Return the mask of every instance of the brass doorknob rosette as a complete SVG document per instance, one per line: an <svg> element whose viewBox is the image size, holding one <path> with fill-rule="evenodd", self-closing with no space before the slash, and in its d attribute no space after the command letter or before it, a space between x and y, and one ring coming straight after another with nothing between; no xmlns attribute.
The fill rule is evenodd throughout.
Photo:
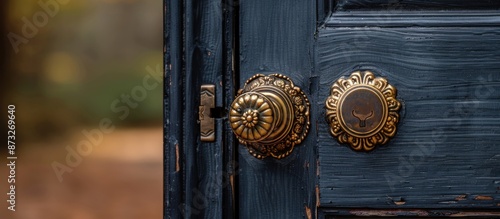
<svg viewBox="0 0 500 219"><path fill-rule="evenodd" d="M267 76L261 74L257 74L247 80L243 88L239 90L238 95L232 104L229 115L230 125L239 142L247 147L250 153L257 158L262 159L269 156L279 159L283 158L290 154L293 150L295 145L301 143L307 135L310 123L309 120L309 102L306 96L300 88L294 85L292 81L286 76L279 74L271 74Z"/></svg>
<svg viewBox="0 0 500 219"><path fill-rule="evenodd" d="M399 120L399 111L401 104L396 98L396 88L390 85L387 80L381 77L375 77L373 73L369 71L358 71L353 73L347 78L342 77L335 82L331 88L331 92L326 101L326 119L330 126L330 133L341 143L348 143L355 151L370 151L374 149L376 145L382 145L388 142L396 134L397 124Z"/></svg>

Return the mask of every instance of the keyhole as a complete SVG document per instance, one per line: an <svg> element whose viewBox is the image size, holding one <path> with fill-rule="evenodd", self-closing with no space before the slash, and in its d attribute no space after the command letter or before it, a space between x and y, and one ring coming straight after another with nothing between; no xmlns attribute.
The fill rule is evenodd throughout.
<svg viewBox="0 0 500 219"><path fill-rule="evenodd" d="M363 116L363 114L359 114L354 111L356 110L352 110L352 115L358 119L359 121L359 126L361 127L365 127L366 125L366 120L372 117L374 113L373 114L373 110L372 112L371 110L369 115L364 114Z"/></svg>

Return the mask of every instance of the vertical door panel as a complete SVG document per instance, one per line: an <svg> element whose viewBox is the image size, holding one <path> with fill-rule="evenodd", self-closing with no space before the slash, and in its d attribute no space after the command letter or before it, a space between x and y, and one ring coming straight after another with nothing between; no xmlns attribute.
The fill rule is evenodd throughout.
<svg viewBox="0 0 500 219"><path fill-rule="evenodd" d="M370 153L356 152L350 149L348 145L341 145L331 137L326 121L319 124L320 195L321 207L386 208L479 208L500 209L500 30L500 17L475 16L467 17L465 12L447 18L440 15L425 17L417 16L405 18L400 15L395 22L389 14L377 22L368 23L360 13L358 20L352 18L349 25L338 23L334 15L320 32L318 42L318 69L321 79L319 99L326 100L331 85L340 77L357 70L369 70L387 79L398 91L398 98L402 104L401 116L397 134L387 145L378 147ZM456 20L468 21L476 20L463 27L456 27ZM325 104L320 103L315 106L320 110ZM413 27L418 23L421 27Z"/></svg>
<svg viewBox="0 0 500 219"><path fill-rule="evenodd" d="M314 54L313 47L316 15L315 11L316 6L314 1L305 1L295 0L283 1L253 0L240 2L240 54L239 58L240 66L239 82L242 86L248 78L257 73L267 74L276 72L284 74L291 78L297 86L301 87L310 98L309 84L311 75L314 69ZM300 218L314 215L316 202L314 194L315 184L315 152L313 138L308 137L302 144L297 146L292 154L285 158L280 160L269 158L262 160L253 157L242 144L238 146L239 156L239 218ZM316 134L313 126L310 130L309 136ZM311 119L315 119L318 115L312 115Z"/></svg>

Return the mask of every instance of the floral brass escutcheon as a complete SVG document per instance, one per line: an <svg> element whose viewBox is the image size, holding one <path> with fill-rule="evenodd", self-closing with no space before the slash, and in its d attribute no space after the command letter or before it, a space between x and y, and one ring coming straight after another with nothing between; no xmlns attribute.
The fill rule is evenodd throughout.
<svg viewBox="0 0 500 219"><path fill-rule="evenodd" d="M369 71L358 71L353 73L347 78L343 77L337 80L332 86L330 95L326 101L326 119L330 126L330 133L341 143L348 143L354 151L371 151L378 145L382 145L388 142L396 134L397 124L399 120L399 110L401 106L400 102L396 98L396 89L387 82L387 80L381 77L375 77L373 73Z"/></svg>
<svg viewBox="0 0 500 219"><path fill-rule="evenodd" d="M239 90L238 95L232 104L229 114L230 125L239 142L247 147L250 153L257 158L262 159L269 156L279 159L284 158L292 152L295 146L303 141L307 134L310 126L309 115L309 110L310 104L306 96L300 88L294 85L292 81L286 76L279 74L271 74L267 76L262 74L257 74L250 78L245 84L243 88Z"/></svg>

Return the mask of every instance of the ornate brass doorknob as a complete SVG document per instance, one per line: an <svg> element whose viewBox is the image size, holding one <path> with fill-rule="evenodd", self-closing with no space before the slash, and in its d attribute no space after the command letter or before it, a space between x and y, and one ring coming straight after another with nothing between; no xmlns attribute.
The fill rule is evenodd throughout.
<svg viewBox="0 0 500 219"><path fill-rule="evenodd" d="M261 74L257 74L247 80L243 88L239 90L238 95L232 104L229 117L231 128L241 144L244 144L252 155L260 159L270 156L280 159L290 154L293 150L295 145L301 143L306 136L310 125L309 118L309 102L306 96L300 88L294 85L292 81L286 76L279 74L271 74L267 76Z"/></svg>
<svg viewBox="0 0 500 219"><path fill-rule="evenodd" d="M396 133L396 126L399 120L399 115L400 103L396 98L396 89L388 83L386 79L379 77L375 77L370 71L359 71L351 74L349 78L342 77L335 82L331 88L331 92L326 101L326 118L330 126L330 133L341 143L348 143L355 151L370 151L374 149L376 145L381 145L387 143Z"/></svg>

